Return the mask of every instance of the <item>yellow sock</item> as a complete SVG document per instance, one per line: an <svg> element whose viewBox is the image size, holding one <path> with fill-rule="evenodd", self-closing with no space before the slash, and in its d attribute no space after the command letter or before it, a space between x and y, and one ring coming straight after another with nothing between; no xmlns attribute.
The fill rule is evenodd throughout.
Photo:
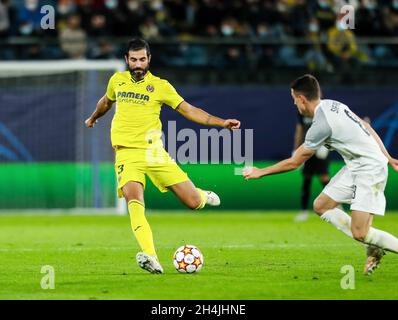
<svg viewBox="0 0 398 320"><path fill-rule="evenodd" d="M128 208L130 216L131 224L134 234L143 252L147 254L152 256L156 256L156 252L154 246L153 237L151 229L146 219L145 214L145 208L144 204L137 200L131 200L128 204Z"/></svg>
<svg viewBox="0 0 398 320"><path fill-rule="evenodd" d="M200 205L196 208L195 209L195 210L199 210L203 208L205 206L207 199L207 197L204 191L199 188L197 188L198 193L199 192L201 199L202 200Z"/></svg>

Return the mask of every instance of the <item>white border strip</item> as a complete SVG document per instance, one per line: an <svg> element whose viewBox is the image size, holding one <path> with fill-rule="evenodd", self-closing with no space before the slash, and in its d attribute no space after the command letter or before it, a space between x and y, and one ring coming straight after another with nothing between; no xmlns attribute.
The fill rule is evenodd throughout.
<svg viewBox="0 0 398 320"><path fill-rule="evenodd" d="M77 70L109 70L111 69L121 71L125 69L125 62L122 60L82 60L58 60L36 61L14 61L0 62L0 71L10 70L33 71L54 71Z"/></svg>

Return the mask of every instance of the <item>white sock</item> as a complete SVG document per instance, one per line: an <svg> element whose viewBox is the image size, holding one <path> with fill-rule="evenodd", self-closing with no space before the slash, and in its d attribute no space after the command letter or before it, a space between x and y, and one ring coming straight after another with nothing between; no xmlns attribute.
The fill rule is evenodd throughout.
<svg viewBox="0 0 398 320"><path fill-rule="evenodd" d="M346 213L342 210L338 208L334 208L334 209L329 210L324 213L320 216L321 219L332 224L339 230L346 234L348 236L352 238L353 238L351 230L351 217Z"/></svg>
<svg viewBox="0 0 398 320"><path fill-rule="evenodd" d="M398 253L398 239L392 235L387 232L370 227L369 231L364 241L365 245L373 245L386 250ZM329 210L322 214L321 219L334 225L337 229L341 231L351 238L353 238L351 230L351 217L340 209L336 208Z"/></svg>
<svg viewBox="0 0 398 320"><path fill-rule="evenodd" d="M391 251L395 253L398 253L398 239L389 233L381 230L376 229L372 227L371 227L364 241L365 243L377 246L388 251Z"/></svg>

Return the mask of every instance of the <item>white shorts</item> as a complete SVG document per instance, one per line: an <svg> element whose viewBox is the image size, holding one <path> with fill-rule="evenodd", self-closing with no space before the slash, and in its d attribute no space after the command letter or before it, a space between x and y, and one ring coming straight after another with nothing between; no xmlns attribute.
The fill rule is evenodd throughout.
<svg viewBox="0 0 398 320"><path fill-rule="evenodd" d="M331 180L324 189L323 192L336 202L350 204L350 209L383 216L385 212L386 202L384 191L387 182L388 172L387 167L382 167L374 172L362 174L352 174L345 165Z"/></svg>

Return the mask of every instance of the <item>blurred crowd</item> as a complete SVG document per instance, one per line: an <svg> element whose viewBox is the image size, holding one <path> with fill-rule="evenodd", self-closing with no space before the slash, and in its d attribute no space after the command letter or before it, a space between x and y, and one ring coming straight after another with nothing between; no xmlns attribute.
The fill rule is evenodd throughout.
<svg viewBox="0 0 398 320"><path fill-rule="evenodd" d="M358 42L358 38L398 37L398 0L280 0L105 0L0 0L0 37L2 41L0 59L48 59L71 58L105 59L119 57L123 54L124 46L115 39L119 37L140 36L155 43L161 38L165 44L157 55L160 62L171 65L215 65L223 67L239 67L250 63L254 66L271 63L290 66L305 65L310 69L332 71L337 68L353 67L357 65L397 61L398 54L394 46L381 43L364 44ZM53 5L56 13L54 30L43 30L40 23L43 16L39 11L42 5ZM342 27L340 10L346 3L355 7L355 29L349 30ZM38 37L41 41L19 50L4 45L12 37ZM202 39L221 39L230 40L227 45L205 45ZM181 45L168 45L165 39L184 40ZM289 43L288 39L304 39L300 44ZM189 42L198 38L202 40L196 44ZM231 45L234 39L239 39L236 45Z"/></svg>

